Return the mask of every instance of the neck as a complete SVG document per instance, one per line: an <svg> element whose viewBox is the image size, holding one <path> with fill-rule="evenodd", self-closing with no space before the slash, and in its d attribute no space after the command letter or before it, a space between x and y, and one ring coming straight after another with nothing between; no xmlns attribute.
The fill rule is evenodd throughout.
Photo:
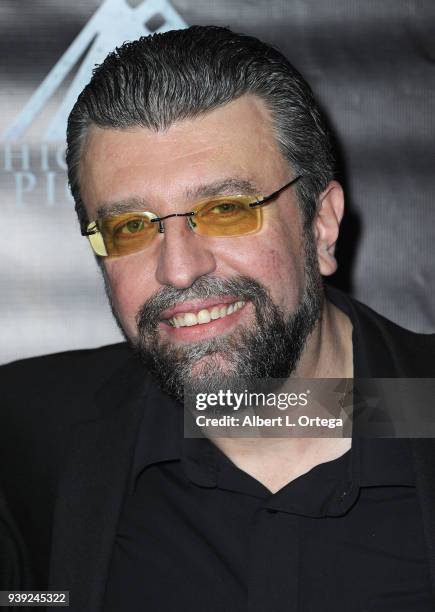
<svg viewBox="0 0 435 612"><path fill-rule="evenodd" d="M353 362L352 325L349 318L329 301L325 300L321 317L307 342L296 369L294 376L308 378L353 378Z"/></svg>
<svg viewBox="0 0 435 612"><path fill-rule="evenodd" d="M273 493L299 476L321 463L335 459L344 454L351 446L351 438L216 438L212 440L221 451L238 467L258 480ZM352 324L345 314L325 299L322 315L307 341L303 353L293 376L304 378L353 378L353 368Z"/></svg>

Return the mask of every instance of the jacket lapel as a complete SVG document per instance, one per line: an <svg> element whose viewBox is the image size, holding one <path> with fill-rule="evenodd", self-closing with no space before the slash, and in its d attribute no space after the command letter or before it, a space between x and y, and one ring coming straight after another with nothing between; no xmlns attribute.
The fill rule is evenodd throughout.
<svg viewBox="0 0 435 612"><path fill-rule="evenodd" d="M148 385L145 381L144 369L130 359L127 364L113 376L111 380L98 395L97 402L105 415L100 419L75 425L72 429L66 463L59 486L54 514L50 571L50 589L70 591L70 612L96 612L102 609L105 587L112 549L136 441L136 436L143 413Z"/></svg>

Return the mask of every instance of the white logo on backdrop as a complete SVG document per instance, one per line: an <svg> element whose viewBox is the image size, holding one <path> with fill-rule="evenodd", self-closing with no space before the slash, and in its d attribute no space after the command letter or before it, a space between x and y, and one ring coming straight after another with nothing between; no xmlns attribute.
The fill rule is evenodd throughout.
<svg viewBox="0 0 435 612"><path fill-rule="evenodd" d="M12 141L21 137L76 64L84 52L88 50L56 113L50 122L43 139L49 142L64 140L68 115L81 91L91 78L93 68L102 62L108 53L124 42L155 32L162 32L182 28L187 25L167 0L147 0L133 9L126 0L104 0L103 3L45 78L16 119L3 135L3 140Z"/></svg>
<svg viewBox="0 0 435 612"><path fill-rule="evenodd" d="M187 25L167 0L144 0L139 3L135 0L104 0L100 6L69 47L53 67L10 126L0 137L4 144L1 148L0 171L5 192L14 193L16 207L23 208L33 204L47 206L71 206L71 196L66 180L65 145L67 118L79 94L89 81L96 64L100 64L109 52L126 41L132 40L151 33L183 28ZM52 97L75 69L76 71L62 98L50 120L44 124L44 133L39 138L37 120L41 112L48 107Z"/></svg>
<svg viewBox="0 0 435 612"><path fill-rule="evenodd" d="M3 133L2 140L13 141L21 137L65 79L83 54L88 50L57 111L46 129L43 140L48 142L65 140L67 117L79 94L89 81L95 65L101 63L109 52L126 41L135 39L143 35L186 27L186 23L167 0L146 0L134 8L130 6L126 0L105 0L46 77L9 128Z"/></svg>

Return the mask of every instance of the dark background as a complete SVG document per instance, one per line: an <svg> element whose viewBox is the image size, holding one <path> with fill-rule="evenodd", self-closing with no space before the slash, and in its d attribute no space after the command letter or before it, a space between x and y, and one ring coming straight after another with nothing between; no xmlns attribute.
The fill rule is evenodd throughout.
<svg viewBox="0 0 435 612"><path fill-rule="evenodd" d="M431 0L200 0L172 0L171 4L186 23L226 25L235 30L257 36L277 46L304 75L313 88L335 131L339 160L338 177L345 186L347 209L338 251L340 269L331 281L403 326L421 332L435 332L435 207L434 203L435 119L435 2ZM0 361L60 350L109 343L120 337L106 304L100 279L88 246L79 235L71 204L63 193L65 177L60 167L43 168L40 154L44 129L80 66L85 53L26 132L15 142L1 141L0 181L3 228L1 241L0 312L1 320ZM0 71L2 82L0 97L0 127L3 134L56 63L102 4L101 0L2 0L0 7ZM15 176L24 169L17 148L22 142L29 148L30 161L27 169L35 178ZM48 194L47 175L51 171L55 172L56 194ZM143 4L139 1L105 0L113 5L130 4L133 8ZM105 25L106 44L117 25L115 20L109 28ZM8 167L6 146L12 147L14 160ZM24 185L29 190L17 195Z"/></svg>

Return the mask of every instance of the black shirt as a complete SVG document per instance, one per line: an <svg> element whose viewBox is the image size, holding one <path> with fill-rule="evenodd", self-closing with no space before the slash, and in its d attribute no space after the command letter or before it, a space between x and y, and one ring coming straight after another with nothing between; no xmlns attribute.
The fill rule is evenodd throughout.
<svg viewBox="0 0 435 612"><path fill-rule="evenodd" d="M273 494L259 482L238 468L209 440L183 438L181 406L152 386L137 442L129 489L125 502L114 547L105 600L104 612L139 611L242 612L351 612L355 611L424 612L434 609L433 605L420 509L417 501L409 446L406 440L352 438L352 448L338 459L318 465ZM369 375L365 362L364 339L358 332L358 325L353 320L354 376Z"/></svg>

